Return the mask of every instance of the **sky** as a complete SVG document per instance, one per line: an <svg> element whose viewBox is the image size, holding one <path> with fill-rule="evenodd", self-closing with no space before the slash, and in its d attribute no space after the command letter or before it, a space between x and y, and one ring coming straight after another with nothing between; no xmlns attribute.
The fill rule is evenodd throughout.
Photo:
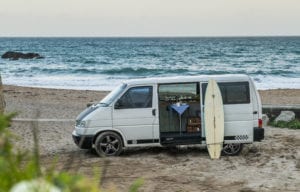
<svg viewBox="0 0 300 192"><path fill-rule="evenodd" d="M0 0L0 36L102 36L107 37L124 36L128 37L135 36L283 36L300 35L300 0Z"/></svg>

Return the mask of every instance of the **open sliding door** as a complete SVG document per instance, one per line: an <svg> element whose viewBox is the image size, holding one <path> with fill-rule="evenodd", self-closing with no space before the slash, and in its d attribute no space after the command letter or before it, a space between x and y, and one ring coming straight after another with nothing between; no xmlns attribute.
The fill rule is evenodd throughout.
<svg viewBox="0 0 300 192"><path fill-rule="evenodd" d="M176 83L162 84L158 85L158 100L159 115L160 137L161 144L166 145L170 144L174 145L181 144L192 144L201 142L201 113L200 104L201 106L200 97L200 87L199 83L195 82L190 82L188 83Z"/></svg>

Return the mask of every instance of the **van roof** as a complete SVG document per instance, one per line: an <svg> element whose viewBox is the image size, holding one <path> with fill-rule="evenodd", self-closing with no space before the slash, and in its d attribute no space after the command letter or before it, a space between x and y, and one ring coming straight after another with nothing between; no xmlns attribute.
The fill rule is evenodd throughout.
<svg viewBox="0 0 300 192"><path fill-rule="evenodd" d="M225 75L209 75L189 76L184 76L164 77L146 78L134 79L125 81L123 82L129 85L149 84L169 83L192 82L206 82L210 79L215 79L216 81L223 82L228 82L228 81L232 82L249 81L251 80L249 76L248 75L240 74L227 74Z"/></svg>

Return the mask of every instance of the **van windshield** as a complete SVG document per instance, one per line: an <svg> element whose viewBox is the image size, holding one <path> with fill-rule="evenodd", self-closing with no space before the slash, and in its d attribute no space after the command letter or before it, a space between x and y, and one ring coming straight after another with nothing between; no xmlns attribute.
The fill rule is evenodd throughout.
<svg viewBox="0 0 300 192"><path fill-rule="evenodd" d="M99 104L102 106L106 107L110 105L124 90L126 88L127 84L123 83L121 84L117 87L104 98L101 100Z"/></svg>

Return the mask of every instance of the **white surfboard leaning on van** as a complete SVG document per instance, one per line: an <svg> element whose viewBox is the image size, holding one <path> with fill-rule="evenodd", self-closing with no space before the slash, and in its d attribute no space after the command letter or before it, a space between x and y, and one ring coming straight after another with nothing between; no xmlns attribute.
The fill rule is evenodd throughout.
<svg viewBox="0 0 300 192"><path fill-rule="evenodd" d="M220 158L224 142L224 108L222 95L218 85L216 81L212 79L209 79L205 95L204 112L205 129L206 141L207 148L211 159L216 159Z"/></svg>
<svg viewBox="0 0 300 192"><path fill-rule="evenodd" d="M242 149L243 144L248 144L264 139L264 130L262 127L262 115L261 100L253 82L249 76L245 75L207 75L203 76L176 77L164 78L151 78L132 80L127 81L121 84L97 104L93 105L86 109L77 117L76 122L75 129L72 134L74 141L80 148L87 149L94 148L99 156L115 156L120 154L124 148L137 147L164 146L198 144L206 144L204 113L205 109L205 95L208 82L211 78L216 81L220 90L223 102L224 118L224 131L223 154L228 155L237 155Z"/></svg>

